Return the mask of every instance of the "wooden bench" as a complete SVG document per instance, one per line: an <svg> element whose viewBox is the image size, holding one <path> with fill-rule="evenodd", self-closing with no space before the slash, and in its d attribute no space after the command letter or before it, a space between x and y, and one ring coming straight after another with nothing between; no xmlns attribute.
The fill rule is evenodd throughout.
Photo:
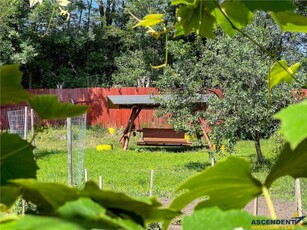
<svg viewBox="0 0 307 230"><path fill-rule="evenodd" d="M144 128L140 130L138 130L138 131L143 133L143 137L142 140L137 140L137 145L159 146L189 146L193 143L186 141L184 132L176 132L176 131L172 129L158 128Z"/></svg>

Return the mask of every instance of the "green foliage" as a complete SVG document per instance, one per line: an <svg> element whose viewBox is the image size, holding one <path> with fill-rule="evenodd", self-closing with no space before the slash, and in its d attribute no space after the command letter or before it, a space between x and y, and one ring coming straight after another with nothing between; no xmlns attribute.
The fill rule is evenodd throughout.
<svg viewBox="0 0 307 230"><path fill-rule="evenodd" d="M21 217L16 220L12 221L6 221L1 224L3 228L8 230L21 229L30 229L37 230L42 229L51 230L56 229L63 230L72 229L81 230L94 228L111 229L118 229L118 227L111 226L110 224L100 223L96 221L91 221L76 219L77 218L71 219L67 219L59 217L46 216L26 215L25 217Z"/></svg>
<svg viewBox="0 0 307 230"><path fill-rule="evenodd" d="M289 143L285 144L284 149L282 150L276 163L273 167L268 176L265 182L266 187L270 187L273 182L274 181L279 178L288 175L293 177L294 178L307 177L307 138L299 144L294 150L291 149Z"/></svg>
<svg viewBox="0 0 307 230"><path fill-rule="evenodd" d="M229 35L232 36L237 32L237 29L241 29L251 22L253 18L253 13L242 3L238 1L236 2L235 2L226 1L221 4L222 11L221 9L214 9L213 14L216 18L224 32ZM228 17L227 19L224 15L225 13Z"/></svg>
<svg viewBox="0 0 307 230"><path fill-rule="evenodd" d="M300 63L296 63L288 68L287 63L285 60L282 60L275 63L272 68L269 75L269 87L271 90L274 86L278 85L284 81L288 82L286 83L291 83L295 74L300 65Z"/></svg>
<svg viewBox="0 0 307 230"><path fill-rule="evenodd" d="M230 210L224 211L216 207L210 207L212 208L207 208L195 211L191 216L184 217L183 222L183 229L195 230L202 229L250 229L252 221L260 218L253 216L248 213L237 210ZM266 218L261 218L262 219Z"/></svg>
<svg viewBox="0 0 307 230"><path fill-rule="evenodd" d="M289 12L272 12L271 14L272 18L276 21L283 31L296 32L302 32L307 33L306 21L307 19L305 16L300 15Z"/></svg>
<svg viewBox="0 0 307 230"><path fill-rule="evenodd" d="M88 108L87 106L71 105L73 104L65 103L60 103L57 96L43 95L39 95L32 97L29 101L29 102L31 106L40 117L42 119L58 119L77 116L86 112Z"/></svg>
<svg viewBox="0 0 307 230"><path fill-rule="evenodd" d="M295 177L307 177L306 152L307 139L301 133L286 144L275 165L263 185L251 176L248 163L241 159L231 157L195 176L183 184L179 189L189 189L174 200L169 208L162 208L160 203L155 199L134 199L120 193L100 191L96 185L88 182L82 191L55 183L43 183L28 179L8 180L18 177L34 177L37 166L33 163L32 146L26 141L22 141L17 136L4 133L0 138L6 142L1 148L1 185L6 184L2 191L7 194L1 195L4 210L12 205L12 201L20 195L26 200L34 203L37 207L37 212L35 216L28 215L21 217L6 215L1 224L5 229L49 229L45 227L61 229L111 228L138 229L144 227L147 222L154 221L162 221L169 223L171 219L179 214L179 210L195 199L209 195L209 199L200 202L197 207L198 211L192 216L186 219L187 223L199 218L203 211L203 207L218 205L223 209L241 208L249 201L263 192L273 218L275 217L274 212L267 189L276 180L283 176L288 175ZM268 67L264 54L274 49L275 45L257 43L262 39L252 38L253 30L240 31L242 37L238 36L238 41L231 40L222 46L228 49L221 57L224 57L244 42L246 37L261 49L253 50L248 46L237 56L232 59L236 62L235 69L233 63L225 62L217 62L221 66L226 67L219 77L227 81L226 75L230 74L230 80L224 84L229 88L230 95L240 92L244 92L251 88L258 88L260 92L249 94L235 100L247 100L250 105L255 105L257 113L246 112L247 117L256 117L257 124L264 119L262 125L267 123L266 118L271 116L273 111L261 110L261 106L251 99L256 98L261 101L266 93L261 82L254 81L255 76L268 76L261 73L263 68ZM177 17L185 34L192 32L209 37L213 37L216 24L222 24L222 20L212 14L213 10L219 10L234 28L239 31L238 27L243 27L249 22L251 13L240 3L236 3L244 12L241 17L240 13L225 1L221 5L217 2L177 0L172 4L184 4L177 7ZM78 115L86 109L65 104L61 104L53 97L40 96L30 99L30 103L42 118L52 118ZM77 31L82 27L87 37L83 46L75 46L73 52L64 52L66 48L55 51L57 63L65 63L73 58L71 54L81 54L84 49L86 54L82 65L92 53L88 52L92 37L89 27L91 21L89 16L83 26L81 22L85 17L80 16L80 22ZM257 4L253 1L242 1L251 12L258 10L273 11L277 14L286 9L292 9L292 2L286 1L277 5L272 1L268 1L263 4ZM209 212L210 222L221 215L226 221L235 214L231 212L224 212L213 207ZM16 164L16 155L23 160L25 155L24 172L22 176L18 174L22 171L18 168L14 174L7 173L12 168L11 163ZM291 24L283 29L305 31L306 26L302 25L301 18L293 20L288 20ZM226 222L232 227L244 227L250 217L245 214L238 214L241 218L238 226L233 219ZM100 16L106 15L107 25L111 25L114 19L110 17L111 1L107 1L108 11L100 10ZM17 25L29 25L21 20L13 21L11 28L11 23L5 23L4 27L8 30ZM233 111L245 111L244 106L234 103L229 103ZM70 24L65 24L62 18L58 17L55 25L70 28ZM304 112L306 103L302 103L295 107L294 112ZM262 127L258 128L252 126L256 133L249 133L258 137ZM283 119L294 119L286 113L279 115ZM269 104L274 111L280 108L264 100L264 103ZM70 63L70 67L75 71L74 65L80 56L76 55L74 64ZM61 0L57 4L66 6L69 1ZM252 59L256 59L249 64L249 71L245 64ZM227 33L233 36L233 31L228 29ZM6 81L2 88L10 87ZM28 12L20 11L25 14L20 18L25 18ZM238 81L243 74L245 81ZM296 129L300 128L299 124L294 123ZM30 1L33 6L38 1ZM16 47L23 43L19 40ZM87 13L91 14L90 6ZM9 6L5 12L10 12ZM46 30L43 25L40 30ZM253 58L247 58L248 53ZM283 80L285 77L276 77ZM60 55L67 53L66 57ZM18 85L16 80L13 85ZM50 111L45 110L45 105ZM57 43L56 39L51 42ZM235 85L234 89L229 87Z"/></svg>
<svg viewBox="0 0 307 230"><path fill-rule="evenodd" d="M250 164L243 159L230 157L223 161L218 163L213 167L208 168L201 173L191 178L177 189L183 189L188 190L174 199L170 206L172 208L178 209L180 210L194 200L201 197L205 200L201 202L196 207L196 209L201 209L207 207L217 206L223 210L234 209L242 209L250 201L255 197L261 194L261 183L254 178L253 177L250 172ZM217 190L213 188L219 188Z"/></svg>
<svg viewBox="0 0 307 230"><path fill-rule="evenodd" d="M64 229L68 226L79 225L88 227L98 227L102 228L111 226L116 227L121 227L125 229L142 229L147 222L152 221L157 221L170 220L180 213L169 209L164 209L161 204L156 199L152 198L134 199L120 193L110 192L101 190L92 182L86 183L85 188L81 191L74 188L70 188L61 184L51 183L44 183L33 180L20 179L18 180L12 180L10 186L20 188L19 191L25 200L30 202L36 205L38 215L44 215L48 214L55 217L28 216L28 217L10 221L6 223L7 228L15 228L23 224L31 228L38 228L44 219L48 222L55 224L65 224L59 229ZM7 199L3 201L12 202Z"/></svg>
<svg viewBox="0 0 307 230"><path fill-rule="evenodd" d="M150 75L150 67L146 61L146 57L145 53L140 50L135 50L137 51L131 51L124 53L123 52L121 56L115 58L115 62L118 69L116 70L112 76L115 84L119 86L141 86L137 84L139 80L139 83L143 78L147 76L149 77Z"/></svg>
<svg viewBox="0 0 307 230"><path fill-rule="evenodd" d="M143 20L142 20L133 27L143 26L146 27L150 26L154 26L161 23L163 20L163 14L149 14L145 16Z"/></svg>
<svg viewBox="0 0 307 230"><path fill-rule="evenodd" d="M81 218L88 219L97 222L103 222L106 226L99 226L105 228L116 228L120 227L124 229L132 230L137 229L143 229L142 226L137 224L131 220L127 219L113 218L107 215L107 210L89 198L82 198L82 197L77 200L68 202L57 210L57 213L61 216L65 218Z"/></svg>
<svg viewBox="0 0 307 230"><path fill-rule="evenodd" d="M1 186L7 184L9 180L19 178L36 178L36 170L38 169L35 159L34 161L33 151L34 147L29 143L27 141L23 140L16 134L0 133L1 143ZM23 164L20 164L20 159L22 159Z"/></svg>
<svg viewBox="0 0 307 230"><path fill-rule="evenodd" d="M280 132L283 133L286 139L290 144L291 148L294 149L306 138L307 138L307 123L306 119L307 109L307 101L304 101L294 105L289 106L273 116L277 119L279 119L282 121L281 124Z"/></svg>
<svg viewBox="0 0 307 230"><path fill-rule="evenodd" d="M9 65L5 66L1 66L0 69L0 77L1 87L0 89L1 93L0 104L2 105L16 103L23 102L29 98L29 93L23 89L22 85L21 84L22 77L22 73L19 69L19 65Z"/></svg>

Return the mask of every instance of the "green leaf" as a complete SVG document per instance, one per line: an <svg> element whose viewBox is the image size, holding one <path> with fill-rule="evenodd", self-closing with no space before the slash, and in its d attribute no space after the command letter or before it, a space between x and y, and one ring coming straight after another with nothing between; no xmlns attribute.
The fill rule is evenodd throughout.
<svg viewBox="0 0 307 230"><path fill-rule="evenodd" d="M286 60L281 60L279 61L274 63L273 68L272 66L268 79L269 77L269 88L271 89L275 86L279 84L284 81L285 81L290 84L293 79L293 77L295 74L300 65L300 63L299 62L289 67L288 66Z"/></svg>
<svg viewBox="0 0 307 230"><path fill-rule="evenodd" d="M293 150L290 147L289 143L286 144L283 149L276 163L272 169L271 170L267 178L266 177L265 185L266 187L270 187L273 182L277 179L284 176L288 175L293 177L294 178L307 177L307 138L302 142Z"/></svg>
<svg viewBox="0 0 307 230"><path fill-rule="evenodd" d="M0 212L5 212L9 210L16 201L17 200L21 193L21 189L17 187L8 185L4 186L0 186L0 197L1 195L0 204Z"/></svg>
<svg viewBox="0 0 307 230"><path fill-rule="evenodd" d="M176 23L175 28L175 37L181 36L185 34L182 24L178 23Z"/></svg>
<svg viewBox="0 0 307 230"><path fill-rule="evenodd" d="M0 133L1 143L1 185L6 185L10 179L25 178L36 178L36 171L38 167L34 158L33 151L34 147L25 140L21 139L17 134Z"/></svg>
<svg viewBox="0 0 307 230"><path fill-rule="evenodd" d="M0 90L1 94L0 95L0 105L11 104L23 102L27 100L30 96L30 94L25 90L24 90L22 85L21 84L22 77L22 73L19 69L19 65L13 64L15 65L5 65L0 67L0 86L1 84Z"/></svg>
<svg viewBox="0 0 307 230"><path fill-rule="evenodd" d="M277 12L282 11L287 11L294 10L296 7L292 0L282 0L284 1L276 0L268 0L264 1L250 0L241 0L241 2L245 4L250 10L254 12L254 11L258 10L269 11Z"/></svg>
<svg viewBox="0 0 307 230"><path fill-rule="evenodd" d="M237 32L239 32L237 30L233 28L232 23L237 29L240 29L246 26L253 18L253 13L243 4L237 1L231 1L233 2L225 1L220 5L224 13L225 14L222 13L220 9L216 8L212 14L214 15L216 19L218 24L222 27L223 31L230 36L232 36ZM224 14L228 17L232 24L231 24L227 19Z"/></svg>
<svg viewBox="0 0 307 230"><path fill-rule="evenodd" d="M74 230L97 229L119 229L109 225L101 223L97 223L96 221L85 221L78 219L67 219L55 217L40 216L28 215L24 216L26 217L22 217L14 221L8 221L4 223L1 223L1 229L10 230L17 230L15 229L24 230L43 230L41 229L48 230L69 230L73 229Z"/></svg>
<svg viewBox="0 0 307 230"><path fill-rule="evenodd" d="M195 0L172 0L171 5L179 5L180 4L191 5L195 4Z"/></svg>
<svg viewBox="0 0 307 230"><path fill-rule="evenodd" d="M223 210L235 208L241 209L250 201L262 192L261 183L252 176L250 172L250 163L243 159L233 157L229 157L224 161L217 163L215 166L208 168L201 173L191 178L179 187L178 190L185 189L186 191L173 200L170 206L172 208L180 210L197 198L205 198L205 200L199 203L196 208L198 209L203 207L218 206Z"/></svg>
<svg viewBox="0 0 307 230"><path fill-rule="evenodd" d="M68 187L62 184L52 183L47 183L39 182L35 180L27 179L20 179L16 180L9 181L14 185L21 187L23 192L23 197L26 201L30 201L38 206L38 210L44 212L52 212L54 211L68 201L75 200L79 198L79 191L74 188Z"/></svg>
<svg viewBox="0 0 307 230"><path fill-rule="evenodd" d="M290 32L302 32L307 33L307 17L297 14L289 12L275 12L277 13L272 12L270 13L272 17L281 28L283 31Z"/></svg>
<svg viewBox="0 0 307 230"><path fill-rule="evenodd" d="M143 220L148 221L169 220L173 218L179 214L180 212L162 208L162 205L154 198L131 198L124 194L110 191L104 191L99 189L97 185L92 182L88 182L85 186L84 190L81 191L81 196L90 197L104 207L108 209L113 209L115 213L122 213L129 216L142 226Z"/></svg>
<svg viewBox="0 0 307 230"><path fill-rule="evenodd" d="M211 38L214 36L213 32L215 28L215 23L216 23L215 19L211 14L211 12L215 7L212 2L199 1L201 2L196 6L183 6L178 9L176 14L178 27L180 28L180 25L182 25L184 32L185 36L191 33L195 33L201 35L199 36Z"/></svg>
<svg viewBox="0 0 307 230"><path fill-rule="evenodd" d="M306 117L307 113L307 101L303 101L297 104L291 105L274 115L274 118L282 120L281 121L281 123L280 132L283 133L286 139L290 144L291 148L294 149L306 138L307 138L307 121Z"/></svg>
<svg viewBox="0 0 307 230"><path fill-rule="evenodd" d="M58 101L57 96L51 95L38 95L31 98L29 102L31 106L40 117L42 119L61 119L69 117L74 117L82 114L86 112L88 108L87 106L74 105L67 103L62 103Z"/></svg>
<svg viewBox="0 0 307 230"><path fill-rule="evenodd" d="M250 229L253 220L260 219L260 217L256 217L244 211L236 210L231 210L223 211L216 207L210 207L212 208L207 208L195 211L191 216L185 216L183 220L183 230L188 229L188 230L211 229L217 229L221 230L232 229ZM261 218L262 220L266 218Z"/></svg>
<svg viewBox="0 0 307 230"><path fill-rule="evenodd" d="M134 26L132 27L144 26L144 27L157 25L158 24L162 22L163 22L163 14L149 14L145 16L143 20L142 20Z"/></svg>
<svg viewBox="0 0 307 230"><path fill-rule="evenodd" d="M124 229L133 230L137 229L141 230L144 228L139 225L128 219L124 219L117 217L113 218L107 215L107 210L98 204L93 201L89 198L79 198L78 200L72 201L67 202L64 206L59 207L57 213L61 216L67 218L79 218L81 217L88 220L93 220L101 222L115 227L120 227Z"/></svg>

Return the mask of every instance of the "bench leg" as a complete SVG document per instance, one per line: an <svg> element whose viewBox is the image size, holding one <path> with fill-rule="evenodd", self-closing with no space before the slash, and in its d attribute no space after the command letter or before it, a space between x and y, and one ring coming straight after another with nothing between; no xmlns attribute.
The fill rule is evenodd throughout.
<svg viewBox="0 0 307 230"><path fill-rule="evenodd" d="M126 127L121 136L120 141L123 139L123 143L122 146L124 150L128 149L129 142L130 138L134 123L134 121L138 116L142 109L142 105L141 107L133 107L128 123Z"/></svg>

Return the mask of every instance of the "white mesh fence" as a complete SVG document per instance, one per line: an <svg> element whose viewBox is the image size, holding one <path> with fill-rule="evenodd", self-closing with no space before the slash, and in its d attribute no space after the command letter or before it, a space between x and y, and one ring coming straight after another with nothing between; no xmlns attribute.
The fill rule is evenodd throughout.
<svg viewBox="0 0 307 230"><path fill-rule="evenodd" d="M83 170L84 160L84 150L86 135L86 114L83 115L78 117L72 118L71 117L72 141L72 169L73 181L73 185L77 185L77 186L82 184L83 174L84 168Z"/></svg>
<svg viewBox="0 0 307 230"><path fill-rule="evenodd" d="M18 134L21 138L26 139L28 130L31 128L31 118L29 109L26 106L25 108L20 110L16 110L8 111L7 113L9 124L9 132L12 133Z"/></svg>

